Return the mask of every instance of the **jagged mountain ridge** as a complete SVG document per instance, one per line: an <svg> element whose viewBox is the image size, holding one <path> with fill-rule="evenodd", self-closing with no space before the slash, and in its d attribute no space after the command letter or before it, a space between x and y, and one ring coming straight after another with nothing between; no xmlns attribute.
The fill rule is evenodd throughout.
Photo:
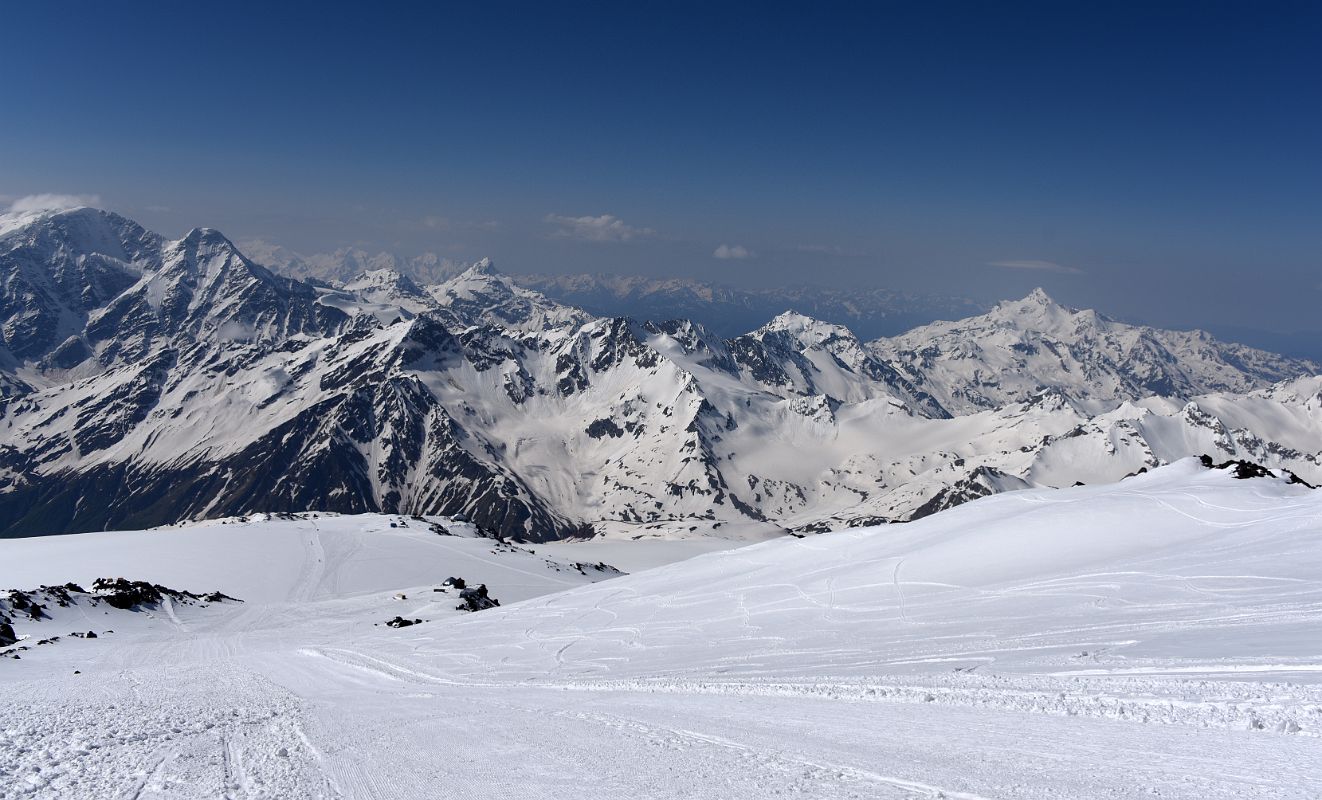
<svg viewBox="0 0 1322 800"><path fill-rule="evenodd" d="M109 213L86 209L43 217L0 238L0 271L25 275L44 262L51 276L101 266L124 285L116 295L76 306L66 294L33 291L39 277L6 284L6 392L0 415L0 532L6 535L148 525L186 518L270 511L461 513L503 534L539 539L602 532L636 535L730 531L732 535L909 519L987 493L1028 486L1101 481L1191 454L1248 458L1320 479L1322 388L1314 378L1270 386L1278 371L1313 369L1262 353L1245 359L1238 382L1254 391L1157 398L1123 383L1104 414L1091 407L1092 384L1058 380L1046 369L1022 379L1040 389L976 413L954 402L945 375L886 358L884 343L863 344L846 328L788 312L746 335L726 340L696 322L598 318L528 290L483 262L442 284L424 287L393 271L373 270L336 288L280 277L253 263L216 231L198 230L169 243ZM58 346L23 336L23 322L45 314L75 330Z"/></svg>

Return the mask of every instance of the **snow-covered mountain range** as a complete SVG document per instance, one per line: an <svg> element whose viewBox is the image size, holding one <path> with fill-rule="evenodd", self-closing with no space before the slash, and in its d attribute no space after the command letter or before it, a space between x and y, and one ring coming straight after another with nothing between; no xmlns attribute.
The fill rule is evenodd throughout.
<svg viewBox="0 0 1322 800"><path fill-rule="evenodd" d="M238 246L249 258L281 274L321 284L350 282L366 271L385 269L400 272L416 280L427 283L440 281L452 277L465 269L466 265L428 251L411 257L385 251L370 252L358 247L344 247L325 253L303 254L261 239L251 239L238 242Z"/></svg>
<svg viewBox="0 0 1322 800"><path fill-rule="evenodd" d="M326 287L279 275L251 260L219 232L202 228L171 242L114 213L85 208L7 222L0 248L0 536L131 527L265 510L462 514L488 529L537 541L599 532L636 537L704 533L741 537L915 518L978 496L1014 488L1100 482L1190 455L1246 458L1322 482L1322 381L1317 364L1216 341L1205 334L1136 327L1061 306L1041 292L962 321L929 325L891 339L863 342L847 328L790 312L731 339L696 323L596 316L519 284L483 262L432 286L381 268Z"/></svg>
<svg viewBox="0 0 1322 800"><path fill-rule="evenodd" d="M515 280L558 301L581 307L599 316L631 316L639 319L662 320L681 318L699 322L723 337L735 337L755 328L786 309L845 325L862 338L897 334L936 319L958 319L987 310L985 306L963 297L916 294L883 289L842 289L807 285L761 288L741 288L700 280L681 278L654 278L596 273L559 275L543 274L515 275Z"/></svg>

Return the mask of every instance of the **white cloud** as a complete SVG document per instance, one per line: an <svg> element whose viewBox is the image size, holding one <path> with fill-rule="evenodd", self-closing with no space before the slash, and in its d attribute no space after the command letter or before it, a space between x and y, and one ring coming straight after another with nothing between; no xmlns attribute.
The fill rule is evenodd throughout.
<svg viewBox="0 0 1322 800"><path fill-rule="evenodd" d="M655 231L649 228L640 228L629 225L614 215L586 216L574 217L552 214L548 214L543 221L557 226L557 230L552 234L557 237L599 242L621 242L643 237L654 235Z"/></svg>
<svg viewBox="0 0 1322 800"><path fill-rule="evenodd" d="M255 335L255 329L245 323L238 321L227 321L220 326L216 332L216 337L222 341L244 341L251 340Z"/></svg>
<svg viewBox="0 0 1322 800"><path fill-rule="evenodd" d="M714 251L713 256L718 259L727 260L741 260L755 257L756 254L741 245L733 245L721 244Z"/></svg>
<svg viewBox="0 0 1322 800"><path fill-rule="evenodd" d="M1023 270L1053 272L1071 274L1082 274L1083 270L1074 267L1062 265L1053 262L1041 260L1008 260L1002 261L989 262L989 266Z"/></svg>
<svg viewBox="0 0 1322 800"><path fill-rule="evenodd" d="M8 210L9 214L25 214L46 211L58 211L87 206L97 206L101 203L98 195L80 195L43 193L25 196L13 200Z"/></svg>

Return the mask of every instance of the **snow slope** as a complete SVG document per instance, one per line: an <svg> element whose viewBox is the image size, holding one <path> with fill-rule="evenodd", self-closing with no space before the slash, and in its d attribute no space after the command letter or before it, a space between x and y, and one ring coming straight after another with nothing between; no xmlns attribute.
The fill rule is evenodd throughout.
<svg viewBox="0 0 1322 800"><path fill-rule="evenodd" d="M133 634L31 649L22 661L0 660L0 797L262 797L767 798L1316 797L1322 771L1322 494L1275 478L1241 480L1187 460L1114 485L998 494L911 524L771 541L546 595L551 567L533 568L521 602L396 630L368 623L433 581L416 563L432 543L491 545L486 541L383 526L384 517L335 519L336 533L315 533L308 520L248 526L227 557L225 525L175 531L0 541L0 585L12 577L54 582L94 574L101 558L140 556L158 581L216 580L223 591L246 584L255 596L242 606L219 604ZM491 553L465 550L465 570L534 566L543 553ZM290 525L295 542L321 542L320 550L257 533L269 524ZM66 562L72 539L117 543ZM269 537L273 577L247 574L265 554ZM449 571L456 551L433 561L438 575ZM182 532L174 557L153 555ZM513 575L489 572L493 595Z"/></svg>
<svg viewBox="0 0 1322 800"><path fill-rule="evenodd" d="M519 601L587 582L566 560L537 554L536 549L481 536L472 524L439 517L418 518L409 516L310 514L270 516L260 515L181 524L142 531L125 531L5 540L0 565L0 586L22 588L67 581L89 584L97 577L118 576L160 583L176 588L218 589L247 602L268 603L317 601L394 592L416 586L437 586L450 575L465 577L470 583L487 583L502 601ZM51 563L58 564L59 576L50 575Z"/></svg>

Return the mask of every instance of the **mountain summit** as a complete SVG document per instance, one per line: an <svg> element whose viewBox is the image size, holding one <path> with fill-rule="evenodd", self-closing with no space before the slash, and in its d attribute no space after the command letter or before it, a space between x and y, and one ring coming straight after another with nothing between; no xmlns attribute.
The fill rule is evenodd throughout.
<svg viewBox="0 0 1322 800"><path fill-rule="evenodd" d="M1174 331L1121 323L1091 310L1071 309L1052 300L1041 288L1022 299L1002 302L985 314L953 322L938 322L916 328L902 335L872 342L869 348L955 413L968 413L1023 401L1050 387L1060 391L1086 409L1097 411L1148 395L1188 397L1213 392L1244 392L1302 374L1315 374L1322 368L1310 361L1285 357L1237 344L1219 342L1203 331Z"/></svg>

